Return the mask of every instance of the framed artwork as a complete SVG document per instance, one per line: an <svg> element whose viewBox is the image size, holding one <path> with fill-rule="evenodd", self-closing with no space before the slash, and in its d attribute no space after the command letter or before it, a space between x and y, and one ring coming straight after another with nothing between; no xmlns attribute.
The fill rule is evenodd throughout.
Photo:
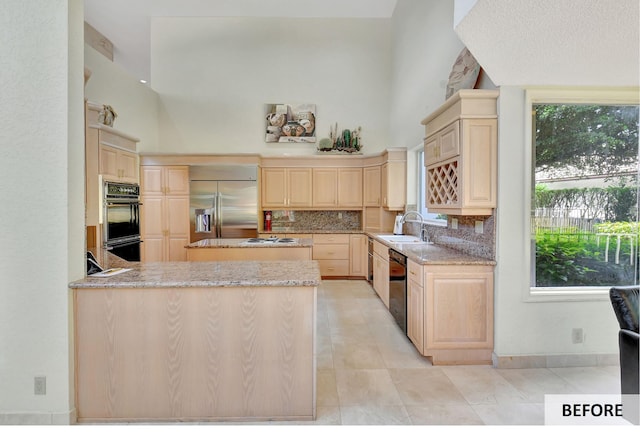
<svg viewBox="0 0 640 433"><path fill-rule="evenodd" d="M285 143L289 142L300 143L316 143L315 127L316 123L316 108L315 104L300 104L296 105L286 104L266 104L265 109L265 141Z"/></svg>

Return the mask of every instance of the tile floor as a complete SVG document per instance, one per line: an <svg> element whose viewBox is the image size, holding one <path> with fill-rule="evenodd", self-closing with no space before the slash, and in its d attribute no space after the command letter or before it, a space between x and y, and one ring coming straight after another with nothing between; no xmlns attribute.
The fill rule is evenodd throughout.
<svg viewBox="0 0 640 433"><path fill-rule="evenodd" d="M496 369L490 366L434 366L418 352L397 326L388 311L366 281L324 280L318 291L317 350L317 419L314 424L373 425L542 425L544 421L544 394L619 394L619 366L594 367L517 369Z"/></svg>

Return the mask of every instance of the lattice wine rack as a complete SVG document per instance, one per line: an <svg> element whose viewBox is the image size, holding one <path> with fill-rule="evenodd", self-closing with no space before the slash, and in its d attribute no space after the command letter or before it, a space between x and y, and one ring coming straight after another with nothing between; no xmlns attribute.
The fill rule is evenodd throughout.
<svg viewBox="0 0 640 433"><path fill-rule="evenodd" d="M427 175L427 197L428 205L438 206L439 205L457 205L459 201L458 192L458 158L452 161L435 167L428 168Z"/></svg>

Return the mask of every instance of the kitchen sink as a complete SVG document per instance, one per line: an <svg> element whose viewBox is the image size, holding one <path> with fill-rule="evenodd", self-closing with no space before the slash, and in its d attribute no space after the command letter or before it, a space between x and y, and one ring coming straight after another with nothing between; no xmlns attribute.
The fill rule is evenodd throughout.
<svg viewBox="0 0 640 433"><path fill-rule="evenodd" d="M379 238L385 241L393 243L427 243L423 241L418 237L410 235L378 235Z"/></svg>

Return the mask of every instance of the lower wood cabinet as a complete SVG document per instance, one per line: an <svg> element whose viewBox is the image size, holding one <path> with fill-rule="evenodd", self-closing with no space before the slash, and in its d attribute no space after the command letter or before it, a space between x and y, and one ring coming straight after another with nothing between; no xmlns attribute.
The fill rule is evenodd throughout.
<svg viewBox="0 0 640 433"><path fill-rule="evenodd" d="M491 364L493 348L493 265L419 265L409 260L408 275L408 335L421 354L431 358L434 365L453 364Z"/></svg>
<svg viewBox="0 0 640 433"><path fill-rule="evenodd" d="M183 261L187 259L186 246L189 242L189 196L142 196L141 219L143 221L141 233L143 241L141 258L144 262L167 261Z"/></svg>
<svg viewBox="0 0 640 433"><path fill-rule="evenodd" d="M407 335L421 354L424 352L424 275L422 266L408 259L407 264Z"/></svg>
<svg viewBox="0 0 640 433"><path fill-rule="evenodd" d="M387 308L389 308L389 270L388 247L381 243L374 240L373 268L373 287L376 292Z"/></svg>
<svg viewBox="0 0 640 433"><path fill-rule="evenodd" d="M366 277L368 272L368 237L363 234L352 234L350 237L350 270L349 275L353 277Z"/></svg>
<svg viewBox="0 0 640 433"><path fill-rule="evenodd" d="M349 269L350 253L350 234L313 234L313 260L317 260L319 264L321 276L348 276L350 271Z"/></svg>

